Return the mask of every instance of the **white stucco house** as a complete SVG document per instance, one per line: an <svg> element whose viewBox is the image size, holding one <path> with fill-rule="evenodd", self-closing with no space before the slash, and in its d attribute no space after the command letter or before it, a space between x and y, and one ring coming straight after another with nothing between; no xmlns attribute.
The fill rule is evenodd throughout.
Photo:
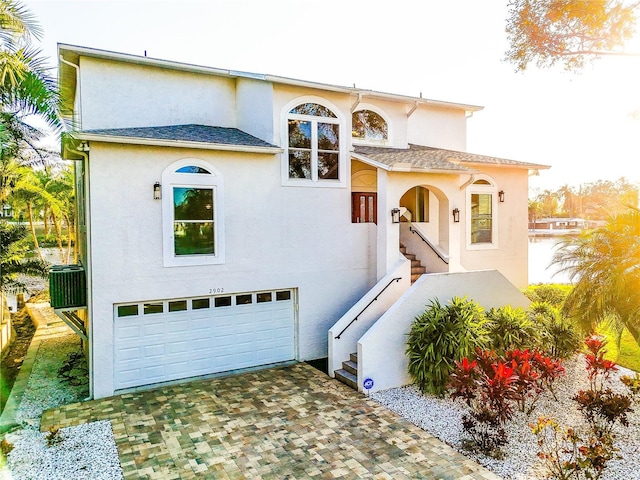
<svg viewBox="0 0 640 480"><path fill-rule="evenodd" d="M70 302L53 290L54 308L83 336L89 356L92 395L97 398L148 385L266 365L328 357L330 376L344 367L358 390L373 390L405 383L404 336L413 317L432 298L441 295L445 302L455 294L481 299L485 305L527 302L516 289L527 285L527 191L530 172L547 166L466 153L466 123L481 107L266 75L218 69L69 45L59 45L60 75L64 113L75 131L63 139L63 157L76 163L80 267L71 272L59 268L52 288L82 289L87 296ZM357 352L357 363L347 361Z"/></svg>

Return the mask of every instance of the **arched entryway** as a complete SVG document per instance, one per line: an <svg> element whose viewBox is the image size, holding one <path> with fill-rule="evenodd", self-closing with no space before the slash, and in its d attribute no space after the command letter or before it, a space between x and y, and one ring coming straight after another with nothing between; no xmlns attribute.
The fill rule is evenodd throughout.
<svg viewBox="0 0 640 480"><path fill-rule="evenodd" d="M427 272L449 272L449 200L442 190L432 185L422 184L413 186L404 192L399 203L401 210L400 237L400 243L418 258L427 269Z"/></svg>

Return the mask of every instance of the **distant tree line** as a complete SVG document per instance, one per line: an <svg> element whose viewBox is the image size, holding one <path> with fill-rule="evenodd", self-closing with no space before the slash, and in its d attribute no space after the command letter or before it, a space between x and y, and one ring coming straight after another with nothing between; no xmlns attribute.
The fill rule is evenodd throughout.
<svg viewBox="0 0 640 480"><path fill-rule="evenodd" d="M631 183L623 177L615 181L604 180L572 186L566 184L555 190L546 189L529 199L529 222L540 218L557 217L580 218L593 221L602 221L626 212L631 207L638 207L638 185Z"/></svg>

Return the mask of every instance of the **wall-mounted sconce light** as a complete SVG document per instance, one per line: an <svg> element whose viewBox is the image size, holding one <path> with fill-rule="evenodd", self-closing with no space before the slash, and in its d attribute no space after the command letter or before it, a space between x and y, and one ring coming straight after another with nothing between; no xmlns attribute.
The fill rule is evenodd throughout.
<svg viewBox="0 0 640 480"><path fill-rule="evenodd" d="M499 202L504 202L505 192L502 190L498 192Z"/></svg>
<svg viewBox="0 0 640 480"><path fill-rule="evenodd" d="M399 208L395 208L391 210L392 223L400 223L400 210Z"/></svg>
<svg viewBox="0 0 640 480"><path fill-rule="evenodd" d="M459 223L460 217L459 218L460 212L458 208L454 208L452 212L453 218L454 223Z"/></svg>
<svg viewBox="0 0 640 480"><path fill-rule="evenodd" d="M155 182L153 189L153 196L154 200L158 200L161 199L161 185L159 182Z"/></svg>

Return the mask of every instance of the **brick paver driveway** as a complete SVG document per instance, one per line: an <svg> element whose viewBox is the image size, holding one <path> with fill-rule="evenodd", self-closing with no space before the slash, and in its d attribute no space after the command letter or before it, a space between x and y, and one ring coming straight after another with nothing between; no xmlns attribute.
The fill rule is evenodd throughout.
<svg viewBox="0 0 640 480"><path fill-rule="evenodd" d="M417 479L499 479L494 475L425 432L376 403L335 381L305 363L291 366L251 372L235 376L190 382L66 406L45 412L41 426L43 431L54 425L62 427L99 420L111 420L125 479L192 479L196 478L229 479L257 478L268 479L329 479L336 478Z"/></svg>

